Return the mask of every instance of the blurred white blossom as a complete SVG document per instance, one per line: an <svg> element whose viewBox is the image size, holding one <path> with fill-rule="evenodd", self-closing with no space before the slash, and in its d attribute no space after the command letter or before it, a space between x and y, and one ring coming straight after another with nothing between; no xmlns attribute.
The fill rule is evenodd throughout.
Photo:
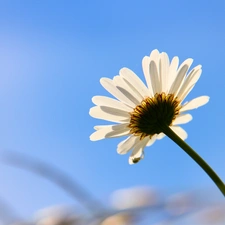
<svg viewBox="0 0 225 225"><path fill-rule="evenodd" d="M124 209L128 209L141 207L153 205L157 203L158 199L158 195L156 191L153 188L141 186L139 187L134 187L125 189L121 189L114 192L111 196L111 203L113 207L120 210Z"/></svg>
<svg viewBox="0 0 225 225"><path fill-rule="evenodd" d="M133 222L133 216L131 214L127 213L121 213L114 215L107 218L100 224L102 225L131 225Z"/></svg>
<svg viewBox="0 0 225 225"><path fill-rule="evenodd" d="M35 217L36 223L36 225L77 225L80 223L80 219L69 207L61 206L55 206L41 210L36 214L36 219Z"/></svg>

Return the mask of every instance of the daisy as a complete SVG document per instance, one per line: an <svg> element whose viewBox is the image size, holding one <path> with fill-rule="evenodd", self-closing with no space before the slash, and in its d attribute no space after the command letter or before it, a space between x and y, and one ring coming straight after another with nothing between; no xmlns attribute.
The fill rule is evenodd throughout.
<svg viewBox="0 0 225 225"><path fill-rule="evenodd" d="M153 50L149 56L145 56L142 61L143 70L147 86L142 81L133 71L127 68L122 68L117 76L112 79L106 78L101 78L100 83L114 98L103 96L93 96L92 101L96 106L92 107L89 113L92 117L112 122L114 124L94 126L95 131L90 137L93 142L102 139L129 136L117 145L117 152L120 154L125 154L130 151L129 164L136 163L144 157L144 150L146 146L150 146L157 140L161 139L165 136L165 132L168 127L183 140L187 139L187 134L185 130L178 125L187 123L192 120L192 116L186 112L188 111L197 108L209 102L209 96L202 96L185 103L182 102L193 88L200 77L202 70L200 64L188 72L194 59L188 58L179 66L179 60L177 56L173 58L170 63L167 53L163 52L161 53L157 50Z"/></svg>

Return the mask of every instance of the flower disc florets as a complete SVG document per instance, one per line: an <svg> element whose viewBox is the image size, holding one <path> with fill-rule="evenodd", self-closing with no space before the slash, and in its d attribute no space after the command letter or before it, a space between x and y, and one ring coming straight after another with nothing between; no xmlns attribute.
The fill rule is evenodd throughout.
<svg viewBox="0 0 225 225"><path fill-rule="evenodd" d="M134 110L131 114L131 118L128 127L131 128L130 133L140 137L141 140L147 136L151 137L156 134L160 134L162 132L161 125L170 126L175 119L178 114L179 116L180 105L180 101L176 98L175 98L173 94L168 94L162 93L160 94L155 94L154 97L148 97L143 100L140 105L136 106Z"/></svg>

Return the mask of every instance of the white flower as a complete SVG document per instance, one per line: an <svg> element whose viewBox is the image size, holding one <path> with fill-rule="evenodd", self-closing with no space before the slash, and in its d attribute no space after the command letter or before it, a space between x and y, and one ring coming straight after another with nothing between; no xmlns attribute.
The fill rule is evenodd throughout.
<svg viewBox="0 0 225 225"><path fill-rule="evenodd" d="M35 220L35 224L38 225L76 225L80 224L80 217L76 214L73 211L70 207L65 206L61 205L58 206L54 206L47 208L41 210L36 213Z"/></svg>
<svg viewBox="0 0 225 225"><path fill-rule="evenodd" d="M116 99L111 98L104 96L95 96L91 99L96 106L92 107L89 113L92 117L116 123L117 124L94 126L95 131L89 138L93 141L114 137L129 136L118 144L117 151L120 155L132 150L129 160L130 165L137 162L144 157L144 148L153 144L157 139L161 139L165 136L161 129L162 125L168 126L183 140L187 138L187 133L178 125L187 123L192 120L192 116L186 111L197 108L209 102L209 96L201 96L183 104L185 98L193 88L200 77L202 71L201 65L195 66L188 74L188 71L194 59L187 59L178 67L179 61L178 57L174 57L170 63L168 56L165 52L159 53L159 50L153 50L149 56L145 56L142 61L143 70L147 85L147 87L134 72L127 68L123 68L119 71L119 75L115 76L112 80L108 78L101 78L100 83L109 93L113 95Z"/></svg>
<svg viewBox="0 0 225 225"><path fill-rule="evenodd" d="M112 225L116 224L117 225L129 225L133 224L132 222L134 219L134 213L130 214L132 213L121 212L123 213L119 213L108 217L99 225Z"/></svg>
<svg viewBox="0 0 225 225"><path fill-rule="evenodd" d="M152 206L157 204L159 200L157 191L154 189L150 187L144 186L135 186L137 187L126 188L117 190L112 193L111 198L112 207L118 210L124 210L137 208L142 207Z"/></svg>

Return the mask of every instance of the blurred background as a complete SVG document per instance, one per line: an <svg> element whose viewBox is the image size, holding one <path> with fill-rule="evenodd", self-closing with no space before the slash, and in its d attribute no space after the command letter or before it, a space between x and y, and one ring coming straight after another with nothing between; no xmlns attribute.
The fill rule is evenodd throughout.
<svg viewBox="0 0 225 225"><path fill-rule="evenodd" d="M123 210L118 207L118 201L123 197L114 197L113 204L111 197L116 190L125 190L137 187L146 187L159 193L160 198L153 198L154 193L142 211L152 205L152 197L157 210L151 212L155 219L150 221L159 224L175 224L174 217L168 221L169 215L180 215L178 224L185 224L185 218L195 218L196 208L170 214L163 214L168 198L179 193L197 195L191 205L203 210L202 205L216 208L208 219L203 216L202 224L216 224L215 219L211 223L209 218L216 218L218 224L225 222L218 210L224 202L223 197L207 175L174 143L166 138L145 149L145 159L131 167L128 163L128 155L119 156L115 150L120 139L109 139L93 143L88 139L95 125L105 123L89 117L89 108L93 106L91 99L93 95L109 95L99 84L100 77L112 77L118 74L119 69L127 66L143 78L141 63L143 57L155 49L167 52L170 58L177 55L181 62L189 57L194 59L193 67L201 63L204 72L187 100L203 95L210 95L210 103L192 112L193 121L183 126L189 134L187 141L209 164L224 181L225 179L225 143L224 139L225 109L224 105L225 95L225 44L225 2L221 0L216 2L188 1L152 1L142 0L138 1L68 0L64 1L42 0L9 0L0 2L0 141L0 181L0 202L3 224L10 219L6 215L20 218L24 221L37 221L47 213L37 213L46 208L60 206L57 213L50 210L47 214L59 215L58 211L73 211L72 215L81 215L87 225L93 209L104 213L102 218L111 214L111 209L130 211L130 206L125 204L134 198L139 200L140 195L131 194L124 202ZM56 181L49 178L61 174L67 177L66 182L76 181L72 186L78 196L83 196L85 199L78 199L61 185L65 180ZM125 216L129 223L151 224L144 219L149 218L149 211L142 216L135 217L136 209L131 221L130 214ZM81 204L90 199L91 208ZM44 164L49 166L46 176L46 170L40 171ZM135 208L143 207L143 204L135 202ZM128 191L124 191L121 195L125 197ZM9 158L16 155L16 161ZM181 198L183 203L189 198ZM61 217L71 218L67 214ZM120 222L111 222L112 225Z"/></svg>

